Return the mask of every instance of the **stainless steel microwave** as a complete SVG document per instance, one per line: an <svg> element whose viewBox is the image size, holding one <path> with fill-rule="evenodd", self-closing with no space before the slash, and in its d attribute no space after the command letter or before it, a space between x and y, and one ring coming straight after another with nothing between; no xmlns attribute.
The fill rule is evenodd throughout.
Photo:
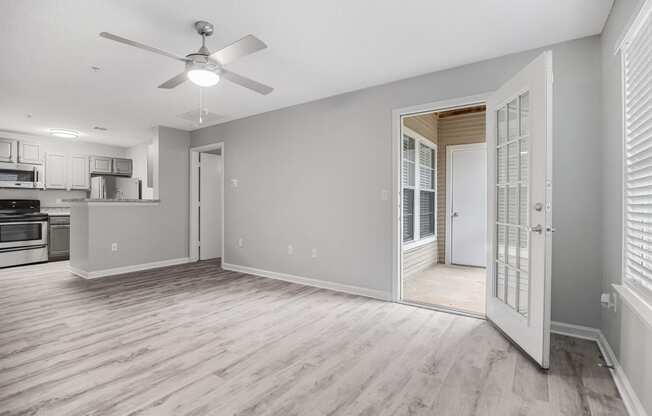
<svg viewBox="0 0 652 416"><path fill-rule="evenodd" d="M0 163L0 187L5 188L43 188L44 174L42 165L36 165L1 162Z"/></svg>

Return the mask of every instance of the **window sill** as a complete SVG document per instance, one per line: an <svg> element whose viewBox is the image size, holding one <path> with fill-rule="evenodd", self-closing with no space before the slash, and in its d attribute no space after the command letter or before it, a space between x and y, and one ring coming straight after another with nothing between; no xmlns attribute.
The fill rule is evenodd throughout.
<svg viewBox="0 0 652 416"><path fill-rule="evenodd" d="M406 251L417 248L424 245L429 244L436 241L436 236L431 236L419 240L407 243L403 243L403 251Z"/></svg>
<svg viewBox="0 0 652 416"><path fill-rule="evenodd" d="M645 299L625 284L619 285L613 284L614 289L618 292L620 296L640 317L652 330L652 306Z"/></svg>

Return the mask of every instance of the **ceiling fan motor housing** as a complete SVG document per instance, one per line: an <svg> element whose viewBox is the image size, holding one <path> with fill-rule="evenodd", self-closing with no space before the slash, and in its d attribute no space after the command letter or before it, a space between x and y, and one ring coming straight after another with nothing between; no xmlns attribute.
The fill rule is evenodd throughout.
<svg viewBox="0 0 652 416"><path fill-rule="evenodd" d="M198 21L194 23L194 26L198 34L202 36L210 36L213 34L214 30L214 25L209 22L203 21Z"/></svg>

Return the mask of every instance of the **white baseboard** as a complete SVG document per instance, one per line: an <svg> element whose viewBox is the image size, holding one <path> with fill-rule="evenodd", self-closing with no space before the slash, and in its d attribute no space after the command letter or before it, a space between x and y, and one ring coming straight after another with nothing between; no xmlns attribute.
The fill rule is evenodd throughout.
<svg viewBox="0 0 652 416"><path fill-rule="evenodd" d="M69 271L73 274L86 279L92 279L109 276L117 275L139 271L164 267L188 263L192 261L189 257L180 258L140 264L125 266L115 268L93 271L86 271L70 266Z"/></svg>
<svg viewBox="0 0 652 416"><path fill-rule="evenodd" d="M316 279L302 277L289 274L275 272L244 266L226 263L222 263L222 269L250 274L273 279L315 287L351 294L373 298L387 301L391 301L391 293L385 292L378 290L343 284Z"/></svg>
<svg viewBox="0 0 652 416"><path fill-rule="evenodd" d="M552 321L551 326L551 332L558 334L565 335L577 338L592 340L596 342L607 364L614 367L610 371L618 390L630 416L648 416L648 415L617 358L606 338L600 329L589 327Z"/></svg>

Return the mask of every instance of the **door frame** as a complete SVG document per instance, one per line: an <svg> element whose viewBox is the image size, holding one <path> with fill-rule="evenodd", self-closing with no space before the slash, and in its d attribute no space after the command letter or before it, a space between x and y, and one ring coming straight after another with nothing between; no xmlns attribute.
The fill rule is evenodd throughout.
<svg viewBox="0 0 652 416"><path fill-rule="evenodd" d="M224 241L225 229L224 213L225 201L224 189L225 173L225 149L224 142L209 144L190 148L189 157L190 180L189 207L189 258L193 261L199 261L199 217L198 213L199 203L199 183L200 179L199 170L199 154L213 150L221 149L222 165L222 179L220 184L222 195L221 201L222 207L221 213L222 231L222 246L221 261L225 264L225 245Z"/></svg>
<svg viewBox="0 0 652 416"><path fill-rule="evenodd" d="M486 104L491 92L481 94L438 101L407 107L399 108L392 110L392 132L391 136L392 156L392 194L395 198L392 206L392 301L399 303L409 303L402 300L402 266L403 260L402 245L402 221L401 165L402 137L402 118L406 116L412 116L457 108L462 108Z"/></svg>
<svg viewBox="0 0 652 416"><path fill-rule="evenodd" d="M451 248L452 242L451 235L452 225L451 216L452 184L452 153L456 150L467 150L480 149L484 151L485 165L485 174L487 174L487 170L486 167L488 159L486 141L486 133L485 136L485 141L486 142L454 145L446 145L446 213L445 256L445 264L450 265L451 264ZM487 198L485 194L485 205L484 210L485 214L488 214L487 203ZM485 236L487 233L487 224L485 221ZM488 178L485 176L485 185ZM485 193L487 192L487 187L485 186ZM485 242L485 252L487 249L485 240Z"/></svg>

